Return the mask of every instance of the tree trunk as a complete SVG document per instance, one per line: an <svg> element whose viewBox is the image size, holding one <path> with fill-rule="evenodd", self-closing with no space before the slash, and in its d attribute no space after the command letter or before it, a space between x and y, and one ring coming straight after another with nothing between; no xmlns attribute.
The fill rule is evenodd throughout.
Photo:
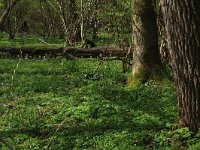
<svg viewBox="0 0 200 150"><path fill-rule="evenodd" d="M68 9L68 13L69 13L67 18L67 22L69 26L68 29L68 36L69 40L73 43L71 44L74 44L74 42L79 41L81 38L81 30L79 24L77 11L77 7L76 0L69 0Z"/></svg>
<svg viewBox="0 0 200 150"><path fill-rule="evenodd" d="M81 28L80 26L81 34L81 40L83 43L84 39L84 18L83 5L83 0L81 0L80 4L81 2L80 6L81 4L81 22L80 24Z"/></svg>
<svg viewBox="0 0 200 150"><path fill-rule="evenodd" d="M171 55L176 87L177 91L179 112L179 123L181 127L189 127L191 131L197 131L200 126L200 58L200 12L200 0L161 0L162 9L164 16L164 20L166 25L167 33L168 44L170 51L170 55Z"/></svg>
<svg viewBox="0 0 200 150"><path fill-rule="evenodd" d="M160 67L161 62L158 47L158 34L156 20L156 12L154 11L153 0L133 0L133 59L132 74L132 78L130 82L130 86L137 86L149 80L150 79L155 68Z"/></svg>
<svg viewBox="0 0 200 150"><path fill-rule="evenodd" d="M2 28L7 18L12 10L19 0L14 0L12 1L7 5L6 9L5 9L0 17L0 30Z"/></svg>
<svg viewBox="0 0 200 150"><path fill-rule="evenodd" d="M92 40L95 41L97 37L98 27L97 23L98 24L97 14L98 8L98 0L95 0L94 3L94 15L92 19L92 31L93 29L92 34Z"/></svg>

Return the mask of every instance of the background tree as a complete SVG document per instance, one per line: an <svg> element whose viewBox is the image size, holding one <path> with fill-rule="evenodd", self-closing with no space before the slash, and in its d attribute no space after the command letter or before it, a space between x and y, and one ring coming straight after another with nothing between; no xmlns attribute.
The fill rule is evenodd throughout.
<svg viewBox="0 0 200 150"><path fill-rule="evenodd" d="M52 8L51 6L50 6L46 3L42 1L41 0L38 9L39 7L39 9L41 21L40 22L40 26L41 30L38 34L43 36L45 40L46 39L47 39L51 37L54 38L58 38L56 37L62 38L63 36L64 35L59 33L64 33L59 31L60 28L59 27L61 26L59 20L58 14L57 13L53 13L55 12Z"/></svg>
<svg viewBox="0 0 200 150"><path fill-rule="evenodd" d="M44 38L45 41L50 38L54 38L63 39L66 45L75 45L85 38L92 39L100 43L97 45L111 45L116 46L119 42L125 38L128 38L129 43L131 41L130 34L132 29L131 24L131 11L130 7L131 3L131 0L124 1L120 0L116 1L116 0L100 0L69 0L40 0L36 1L28 0L20 0L18 4L14 8L5 22L6 28L2 29L5 32L9 34L13 39L16 33L21 33L20 29L24 21L26 21L30 27L30 31L28 34L35 36L40 36L37 38ZM6 6L3 0L0 0L1 4L0 11L5 10L1 8Z"/></svg>
<svg viewBox="0 0 200 150"><path fill-rule="evenodd" d="M10 13L13 9L14 7L17 3L18 2L21 0L13 0L11 1L5 1L5 5L6 7L3 11L0 17L0 30L3 26L3 25L8 17Z"/></svg>
<svg viewBox="0 0 200 150"><path fill-rule="evenodd" d="M26 23L28 27L29 18L28 20L28 13L33 9L29 9L31 5L33 5L30 0L25 0L27 1L19 1L16 7L15 6L10 14L10 17L8 17L5 23L4 27L4 31L9 34L9 39L14 39L17 32L22 32L23 24ZM26 15L23 14L27 14L27 17ZM23 29L24 31L26 30L24 29Z"/></svg>
<svg viewBox="0 0 200 150"><path fill-rule="evenodd" d="M67 17L68 27L69 25L68 30L68 35L69 41L73 43L80 40L81 38L80 26L79 25L80 19L80 15L78 15L77 4L76 0L69 0L68 9L68 15Z"/></svg>
<svg viewBox="0 0 200 150"><path fill-rule="evenodd" d="M161 3L167 34L168 45L170 52L174 74L175 78L174 76L177 91L179 111L179 122L180 126L185 127L189 127L193 131L197 131L200 126L200 65L200 20L200 0L162 0Z"/></svg>

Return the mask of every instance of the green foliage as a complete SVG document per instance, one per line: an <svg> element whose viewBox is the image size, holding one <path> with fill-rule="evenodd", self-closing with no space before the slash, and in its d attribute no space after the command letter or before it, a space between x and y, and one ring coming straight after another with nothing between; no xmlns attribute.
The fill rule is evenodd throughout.
<svg viewBox="0 0 200 150"><path fill-rule="evenodd" d="M199 140L198 135L192 138L192 134L186 129L182 129L171 131L175 124L177 113L175 90L172 86L164 87L153 81L134 89L128 88L125 83L126 76L121 73L121 63L118 61L106 61L102 64L96 59L80 59L73 61L62 59L1 59L0 62L0 113L1 117L0 124L0 148L4 150L8 148L2 141L2 140L15 149L106 149L118 149L122 150L127 149L149 149L176 148L185 143L189 143L191 149L197 147ZM17 62L20 62L18 68L16 69Z"/></svg>
<svg viewBox="0 0 200 150"><path fill-rule="evenodd" d="M181 128L179 129L174 130L170 131L166 131L168 130L163 131L155 136L155 140L157 145L161 146L161 145L167 149L184 149L197 150L200 143L199 137L199 131L198 133L194 133L190 132L188 128Z"/></svg>
<svg viewBox="0 0 200 150"><path fill-rule="evenodd" d="M42 37L40 38L41 37L36 37L28 35L24 36L20 35L16 35L18 36L14 39L10 40L8 39L8 35L6 33L2 33L1 35L0 33L0 43L1 47L27 47L44 48L54 48L63 47L63 43L64 43L62 39L43 39Z"/></svg>

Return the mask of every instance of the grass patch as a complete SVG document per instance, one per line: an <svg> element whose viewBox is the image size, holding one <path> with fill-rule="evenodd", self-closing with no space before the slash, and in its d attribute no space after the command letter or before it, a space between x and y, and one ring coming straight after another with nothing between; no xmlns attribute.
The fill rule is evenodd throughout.
<svg viewBox="0 0 200 150"><path fill-rule="evenodd" d="M175 91L172 85L164 87L153 81L134 89L128 88L124 83L126 76L121 73L121 61L104 62L101 66L97 59L79 59L75 61L71 61L63 59L22 59L17 70L16 65L19 59L0 59L0 113L1 117L0 122L0 149L9 149L5 144L6 143L14 149L81 149L103 149L107 150L116 149L122 150L129 149L152 149L179 148L184 147L180 141L184 138L184 140L189 139L192 146L197 148L199 140L198 138L191 140L188 129L178 131L170 131L176 125L177 115L177 109Z"/></svg>
<svg viewBox="0 0 200 150"><path fill-rule="evenodd" d="M23 47L34 48L34 47L38 49L43 48L56 48L63 47L64 45L64 40L62 39L44 39L41 37L36 37L29 35L23 36L21 35L17 35L15 39L8 39L8 37L5 33L1 33L2 35L0 37L0 43L1 47Z"/></svg>

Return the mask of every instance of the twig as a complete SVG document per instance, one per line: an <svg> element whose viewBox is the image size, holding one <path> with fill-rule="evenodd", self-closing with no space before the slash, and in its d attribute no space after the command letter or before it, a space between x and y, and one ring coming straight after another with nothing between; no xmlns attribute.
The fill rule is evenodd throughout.
<svg viewBox="0 0 200 150"><path fill-rule="evenodd" d="M53 139L53 138L62 126L65 122L67 119L67 118L63 120L58 126L58 127L52 136L52 137L49 142L46 148L44 149L49 149L50 146Z"/></svg>
<svg viewBox="0 0 200 150"><path fill-rule="evenodd" d="M20 50L20 57L16 66L13 72L13 74L11 78L12 79L11 86L12 87L13 87L14 81L14 77L16 73L16 71L18 68L21 61L22 55L22 50Z"/></svg>
<svg viewBox="0 0 200 150"><path fill-rule="evenodd" d="M2 138L0 136L0 141L7 147L11 150L13 150L15 149Z"/></svg>

